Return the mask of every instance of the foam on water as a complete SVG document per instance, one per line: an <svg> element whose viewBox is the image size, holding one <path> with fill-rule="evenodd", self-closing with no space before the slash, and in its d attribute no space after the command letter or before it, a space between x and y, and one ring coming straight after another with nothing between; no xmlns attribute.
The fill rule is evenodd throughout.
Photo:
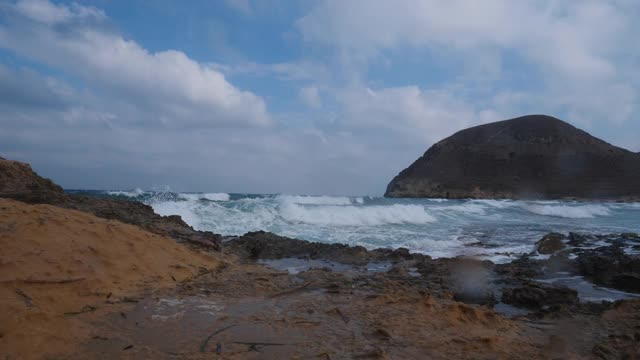
<svg viewBox="0 0 640 360"><path fill-rule="evenodd" d="M350 205L354 202L348 197L319 196L310 196L288 195L281 195L277 197L281 202L297 204L312 205ZM363 198L357 198L361 200Z"/></svg>
<svg viewBox="0 0 640 360"><path fill-rule="evenodd" d="M137 189L126 191L115 190L113 191L107 191L107 194L113 196L123 196L132 198L137 197L144 194L145 193L142 189L138 188L135 188Z"/></svg>
<svg viewBox="0 0 640 360"><path fill-rule="evenodd" d="M579 219L586 218L592 218L596 216L606 216L610 214L609 208L602 205L552 205L528 204L523 207L533 213L541 215L558 217Z"/></svg>
<svg viewBox="0 0 640 360"><path fill-rule="evenodd" d="M179 193L178 197L185 200L199 200L220 201L230 201L230 195L226 193Z"/></svg>
<svg viewBox="0 0 640 360"><path fill-rule="evenodd" d="M197 229L228 235L241 235L249 231L263 230L286 236L313 241L364 246L368 248L387 247L404 247L436 257L473 256L498 262L507 262L523 253L530 253L539 239L548 232L616 233L627 232L640 232L640 203L612 203L544 201L481 200L423 199L393 199L365 196L254 195L217 193L181 193L144 191L137 189L130 191L102 192L109 196L124 196L150 204L160 215L180 215L185 222Z"/></svg>
<svg viewBox="0 0 640 360"><path fill-rule="evenodd" d="M305 207L292 202L284 201L280 203L280 213L285 220L294 223L300 223L322 225L353 226L361 226L365 225L372 226L388 224L424 224L436 221L436 219L425 211L424 206L414 205L403 205L397 204L385 206L371 206L367 207L357 206L349 206L329 205L313 207Z"/></svg>

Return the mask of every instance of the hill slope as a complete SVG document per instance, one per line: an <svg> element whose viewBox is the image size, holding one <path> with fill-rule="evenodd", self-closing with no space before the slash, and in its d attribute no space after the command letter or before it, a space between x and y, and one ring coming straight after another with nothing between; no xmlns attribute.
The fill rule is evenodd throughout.
<svg viewBox="0 0 640 360"><path fill-rule="evenodd" d="M389 183L385 196L390 197L484 198L507 198L520 199L527 198L550 199L570 198L591 199L623 199L640 198L640 155L607 143L567 123L553 117L541 115L531 115L478 126L463 130L433 145L426 153L398 175Z"/></svg>

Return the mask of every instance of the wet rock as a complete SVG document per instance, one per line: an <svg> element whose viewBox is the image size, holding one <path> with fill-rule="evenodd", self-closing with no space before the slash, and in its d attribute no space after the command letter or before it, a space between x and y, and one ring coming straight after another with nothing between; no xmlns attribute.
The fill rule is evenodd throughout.
<svg viewBox="0 0 640 360"><path fill-rule="evenodd" d="M546 264L545 273L555 273L562 272L577 273L577 267L576 262L569 258L571 251L567 249L565 249L554 254L547 260Z"/></svg>
<svg viewBox="0 0 640 360"><path fill-rule="evenodd" d="M627 233L623 233L619 236L625 239L640 239L640 235L636 233L632 233L631 232Z"/></svg>
<svg viewBox="0 0 640 360"><path fill-rule="evenodd" d="M640 293L640 274L634 273L626 273L624 274L616 275L612 277L610 283L613 288L619 289L624 291L631 292Z"/></svg>
<svg viewBox="0 0 640 360"><path fill-rule="evenodd" d="M380 249L368 250L361 246L353 246L337 243L320 243L286 237L263 231L248 232L240 237L228 239L224 244L226 248L244 258L261 259L302 258L317 260L328 260L346 264L362 266L372 262L379 262L388 261L405 267L431 260L430 256L419 254L411 254L407 248L391 249Z"/></svg>
<svg viewBox="0 0 640 360"><path fill-rule="evenodd" d="M244 257L256 259L306 258L315 259L322 259L357 265L364 265L374 260L375 256L363 247L359 246L352 247L347 245L334 243L332 244L318 243L281 236L269 232L259 231L247 233L239 238L233 239L224 244L229 249Z"/></svg>
<svg viewBox="0 0 640 360"><path fill-rule="evenodd" d="M461 291L453 293L453 300L464 303L469 304L473 304L482 305L490 307L493 307L497 302L496 298L493 292L489 290L486 290L481 292L473 291Z"/></svg>
<svg viewBox="0 0 640 360"><path fill-rule="evenodd" d="M495 272L506 279L512 278L519 279L528 279L538 277L544 275L544 269L546 262L542 260L533 259L523 256L509 263L503 264L499 264L495 266Z"/></svg>
<svg viewBox="0 0 640 360"><path fill-rule="evenodd" d="M578 302L577 291L563 286L554 286L540 283L528 282L519 287L503 289L502 298L502 302L516 306L530 308L539 308L544 306L564 304L573 304Z"/></svg>
<svg viewBox="0 0 640 360"><path fill-rule="evenodd" d="M626 254L619 244L610 246L587 250L578 255L576 261L579 273L599 285L613 288L625 291L640 293L640 256Z"/></svg>
<svg viewBox="0 0 640 360"><path fill-rule="evenodd" d="M562 234L558 233L549 233L536 243L536 247L537 251L541 254L552 254L556 252L565 248L566 246L563 241L566 237Z"/></svg>
<svg viewBox="0 0 640 360"><path fill-rule="evenodd" d="M586 236L577 233L571 232L570 231L568 238L567 246L568 245L575 247L585 246L587 244L588 240Z"/></svg>

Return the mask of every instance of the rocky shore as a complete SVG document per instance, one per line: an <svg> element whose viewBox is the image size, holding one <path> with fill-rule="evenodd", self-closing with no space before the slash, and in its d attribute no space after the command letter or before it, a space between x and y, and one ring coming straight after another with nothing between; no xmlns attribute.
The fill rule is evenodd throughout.
<svg viewBox="0 0 640 360"><path fill-rule="evenodd" d="M640 300L632 298L640 295L640 235L632 233L599 235L550 233L540 240L531 252L505 265L464 257L435 259L403 249L368 249L338 244L313 243L265 232L253 232L234 238L194 230L177 216L162 217L141 203L64 194L60 187L34 173L27 164L0 159L0 294L0 359L109 359L113 358L196 359L311 359L534 359L632 359L640 357ZM625 300L593 302L582 288L569 288L558 279L577 278L626 294Z"/></svg>

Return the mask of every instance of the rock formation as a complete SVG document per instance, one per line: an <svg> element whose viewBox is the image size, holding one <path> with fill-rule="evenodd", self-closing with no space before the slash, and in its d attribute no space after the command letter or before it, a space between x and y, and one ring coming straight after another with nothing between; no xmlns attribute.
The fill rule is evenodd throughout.
<svg viewBox="0 0 640 360"><path fill-rule="evenodd" d="M385 197L465 198L560 199L566 198L631 200L640 198L640 155L607 143L571 125L553 117L541 115L532 115L478 126L460 131L432 146L426 153L398 175L388 184Z"/></svg>
<svg viewBox="0 0 640 360"><path fill-rule="evenodd" d="M47 204L69 209L84 211L102 218L116 220L126 223L139 226L148 231L173 238L178 241L199 247L219 249L220 235L205 231L197 231L183 221L180 216L162 216L155 213L151 206L138 202L96 197L66 194L61 187L50 180L39 176L28 164L16 161L0 159L0 198L8 198L31 204Z"/></svg>

